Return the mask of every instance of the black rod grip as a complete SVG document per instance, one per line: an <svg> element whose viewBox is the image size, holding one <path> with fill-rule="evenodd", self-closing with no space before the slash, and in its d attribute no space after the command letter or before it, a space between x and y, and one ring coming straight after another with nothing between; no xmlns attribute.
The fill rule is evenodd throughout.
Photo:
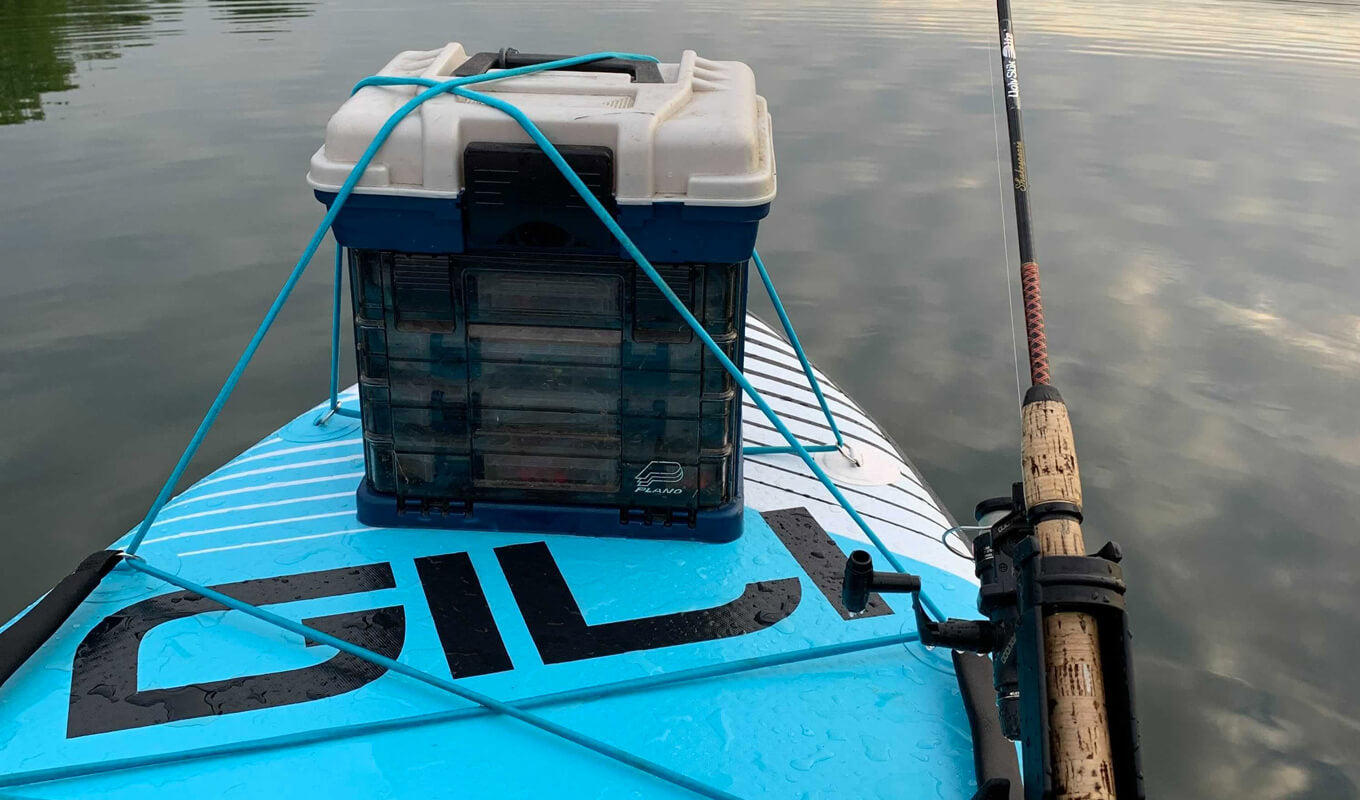
<svg viewBox="0 0 1360 800"><path fill-rule="evenodd" d="M53 589L25 614L0 634L0 687L43 645L53 636L124 555L122 551L106 550L90 555L71 573L62 579Z"/></svg>

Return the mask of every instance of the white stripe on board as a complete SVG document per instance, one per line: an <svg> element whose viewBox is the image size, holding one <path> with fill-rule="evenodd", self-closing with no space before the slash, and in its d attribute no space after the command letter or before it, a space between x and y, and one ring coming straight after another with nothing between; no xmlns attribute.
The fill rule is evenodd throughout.
<svg viewBox="0 0 1360 800"><path fill-rule="evenodd" d="M181 521L208 516L283 505L354 496L355 492L351 490L349 491L316 495L258 503L234 506L189 514L177 517L159 519L152 525L155 527Z"/></svg>
<svg viewBox="0 0 1360 800"><path fill-rule="evenodd" d="M796 351L780 337L774 334L758 330L748 330L747 343L753 343L758 347L787 356L791 360L796 361ZM801 372L801 362L797 365Z"/></svg>
<svg viewBox="0 0 1360 800"><path fill-rule="evenodd" d="M266 541L245 543L222 546L178 553L178 557L184 557L235 550L279 544L332 537L381 529L363 527L323 533L284 538Z"/></svg>
<svg viewBox="0 0 1360 800"><path fill-rule="evenodd" d="M815 402L815 396L808 385L805 373L781 363L768 363L759 359L762 354L748 351L747 355L753 357L743 366L743 373L751 377L759 377L777 382L787 387L787 391L797 391L805 394ZM847 396L834 384L824 381L818 381L824 394L832 405L838 405L851 414L861 417L867 416L864 411Z"/></svg>
<svg viewBox="0 0 1360 800"><path fill-rule="evenodd" d="M837 483L837 488L848 495L852 501L858 504L857 498L868 498L928 519L937 524L947 525L947 517L932 499L913 493L909 489L889 483L872 486L863 486L846 483ZM752 475L761 476L769 482L781 483L770 478L770 474L782 474L792 490L800 485L803 480L820 489L828 499L832 498L819 479L808 471L802 461L796 455L782 454L747 456L744 464L758 468Z"/></svg>
<svg viewBox="0 0 1360 800"><path fill-rule="evenodd" d="M753 314L748 313L746 317L746 321L749 328L753 324L758 328L768 331L773 332L773 327L766 323L761 319Z"/></svg>
<svg viewBox="0 0 1360 800"><path fill-rule="evenodd" d="M787 428L794 433L801 443L826 445L835 443L829 428L806 419L780 410L779 416ZM743 438L753 438L767 436L778 444L785 444L783 438L754 405L749 403L744 405ZM876 450L901 462L901 457L889 443L882 441L875 441L873 437L843 426L841 430L848 444L854 448ZM744 431L748 428L752 430L752 434L748 437Z"/></svg>
<svg viewBox="0 0 1360 800"><path fill-rule="evenodd" d="M748 374L754 371L795 383L805 392L812 395L805 373L797 366L793 356L771 351L762 351L758 348L748 348L746 355L749 357L742 370ZM815 369L813 374L818 376L818 382L824 393L828 398L838 402L856 414L867 416L866 412L846 393L827 377ZM781 370L786 374L780 375Z"/></svg>
<svg viewBox="0 0 1360 800"><path fill-rule="evenodd" d="M809 503L837 517L837 527L823 524L827 530L849 535L852 529L860 530L840 504L825 493L817 494L799 490L786 482L772 482L756 477L747 477L747 506L754 509L761 509L785 507L790 503L810 507ZM871 528L881 535L886 531L906 539L921 539L940 544L933 531L943 531L947 526L934 524L927 520L920 528L912 527L890 518L881 516L878 509L870 509L859 507L856 512L869 523ZM785 505L770 505L772 494L779 498L774 502Z"/></svg>
<svg viewBox="0 0 1360 800"><path fill-rule="evenodd" d="M781 398L766 394L764 399L790 430L811 429L812 434L801 434L818 443L833 443L834 438L819 409L806 409ZM901 460L894 446L878 432L852 420L843 420L838 418L837 422L843 434L856 446L871 446ZM772 428L767 416L750 401L743 403L743 415L750 414L750 421Z"/></svg>
<svg viewBox="0 0 1360 800"><path fill-rule="evenodd" d="M748 316L748 321L756 323L753 328L762 334L768 331L772 342L768 344L756 337L748 336L748 353L779 362L774 364L748 362L746 373L754 385L765 395L784 395L786 403L794 403L812 412L818 418L817 427L829 434L831 430L820 421L824 417L791 348L768 326L754 316ZM823 373L814 367L814 374L819 376L819 383L824 393L833 406L833 415L846 434L858 433L880 449L892 454L904 463L902 475L921 488L925 488L924 478L918 474L874 420L851 398ZM785 379L797 385L790 386L775 379ZM775 397L771 397L772 406L780 400ZM845 410L843 414L834 406L840 406ZM857 432L846 424L861 428ZM787 412L781 412L781 417L786 417ZM796 416L811 417L801 413Z"/></svg>
<svg viewBox="0 0 1360 800"><path fill-rule="evenodd" d="M785 378L798 384L805 391L812 394L805 375L793 354L762 348L757 344L746 349L746 355L752 358L745 363L743 371L749 373L754 370ZM818 376L818 382L827 397L840 403L859 415L867 416L866 412L843 390L829 378L814 367L814 375ZM778 375L782 371L787 375Z"/></svg>
<svg viewBox="0 0 1360 800"><path fill-rule="evenodd" d="M879 485L884 488L890 488L899 493L903 493L939 511L939 505L926 489L909 473L899 459L899 476L904 479L904 486L893 483ZM792 469L802 475L814 477L799 458L794 454L757 454L744 456L745 459L768 459L764 463L787 469ZM750 435L750 431L744 432L743 446L785 446L786 442L774 432L758 429L766 438L760 438Z"/></svg>
<svg viewBox="0 0 1360 800"><path fill-rule="evenodd" d="M763 374L748 372L747 376L762 394L789 398L789 402L795 402L805 407L819 417L825 417L814 395L804 386L790 386ZM877 435L882 436L882 432L875 423L857 408L845 406L845 411L838 411L835 407L839 400L833 396L827 396L831 402L833 414L838 422L844 421L853 423L873 431Z"/></svg>
<svg viewBox="0 0 1360 800"><path fill-rule="evenodd" d="M911 530L920 530L921 521L930 526L948 527L947 520L941 510L931 503L914 496L902 493L894 487L883 487L838 485L839 489L861 513L870 513ZM793 462L782 464L769 463L763 459L789 459L789 456L770 456L746 459L744 465L745 477L780 486L832 502L836 501L817 478L800 470L802 462L793 457ZM874 491L882 488L893 488L893 496Z"/></svg>
<svg viewBox="0 0 1360 800"><path fill-rule="evenodd" d="M221 497L267 490L320 483L345 479L362 478L365 472L360 471L326 476L271 483L245 487L189 497L180 496L165 507L171 509L187 504ZM197 485L186 490L186 494L195 489Z"/></svg>
<svg viewBox="0 0 1360 800"><path fill-rule="evenodd" d="M746 489L747 507L757 510L798 506L808 508L816 517L819 510L834 517L834 525L823 520L823 527L832 532L847 535L856 534L863 542L869 539L836 501L794 490L783 484L772 484L759 479L749 478ZM928 532L908 527L863 509L857 509L857 513L869 523L871 529L883 539L888 533L902 541L922 540L939 544L937 538ZM899 544L892 544L896 550Z"/></svg>
<svg viewBox="0 0 1360 800"><path fill-rule="evenodd" d="M267 452L241 456L230 462L227 466L233 466L248 462L284 455L350 446L362 446L362 439L357 435L342 440L278 449Z"/></svg>
<svg viewBox="0 0 1360 800"><path fill-rule="evenodd" d="M796 398L787 386L780 384L773 385L771 380L755 375L748 375L752 382L782 419L791 429L800 424L811 427L818 431L823 443L831 442L831 432L825 421L825 416L810 393L806 395L806 401ZM847 439L859 440L856 444L868 445L891 455L904 463L904 470L914 472L897 448L871 419L861 414L851 416L841 413L834 413L835 419ZM754 420L763 425L768 425L768 420L750 401L744 401L748 421ZM918 477L913 480L924 488L924 481Z"/></svg>
<svg viewBox="0 0 1360 800"><path fill-rule="evenodd" d="M753 509L772 509L799 506L806 507L827 531L869 545L868 537L858 528L840 506L834 502L792 491L779 485L772 486L752 479L746 486L747 506ZM879 519L871 514L863 514L882 541L894 552L913 560L945 570L976 585L972 562L961 559L952 553L939 541L938 536L910 530L890 521ZM943 534L944 528L939 527L938 532Z"/></svg>
<svg viewBox="0 0 1360 800"><path fill-rule="evenodd" d="M217 483L222 481L256 475L303 468L350 462L362 454L328 459L323 459L249 470L211 477L201 481L190 488L196 488Z"/></svg>
<svg viewBox="0 0 1360 800"><path fill-rule="evenodd" d="M768 334L757 330L749 331L746 339L748 353L754 348L765 352L759 353L767 358L774 358L789 364L791 369L803 375L802 363L798 361L796 351L781 338L773 334ZM832 379L813 362L813 371L821 383L835 383Z"/></svg>
<svg viewBox="0 0 1360 800"><path fill-rule="evenodd" d="M216 533L253 528L288 524L318 519L333 518L343 516L353 516L356 512L352 509L342 511L280 519L266 520L221 527L184 532L145 540L144 544L149 544Z"/></svg>

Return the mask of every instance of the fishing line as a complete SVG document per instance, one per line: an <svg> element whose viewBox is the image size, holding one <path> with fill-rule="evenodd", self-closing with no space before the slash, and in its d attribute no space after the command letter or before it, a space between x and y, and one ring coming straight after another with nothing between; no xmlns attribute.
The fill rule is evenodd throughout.
<svg viewBox="0 0 1360 800"><path fill-rule="evenodd" d="M991 526L983 525L957 525L942 532L938 540L951 552L956 556L972 563L974 559L971 541L963 537L964 532L979 533L990 530ZM950 543L951 539L960 543L962 549L957 549Z"/></svg>
<svg viewBox="0 0 1360 800"><path fill-rule="evenodd" d="M999 115L996 101L994 65L991 48L986 49L988 64L987 80L991 93L992 120L994 129L995 159L999 200L999 211L1002 247L1007 288L1007 303L1010 320L1010 328L1018 405L1023 404L1023 394L1016 323L1014 311L1014 289L1009 254L1008 234L1005 217L1005 193L1000 152L999 125Z"/></svg>

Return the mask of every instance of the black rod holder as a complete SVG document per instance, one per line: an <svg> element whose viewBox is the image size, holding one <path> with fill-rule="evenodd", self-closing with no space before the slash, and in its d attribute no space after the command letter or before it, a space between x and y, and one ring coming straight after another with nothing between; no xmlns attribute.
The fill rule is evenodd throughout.
<svg viewBox="0 0 1360 800"><path fill-rule="evenodd" d="M1112 781L1120 800L1141 800L1145 798L1133 687L1130 638L1124 602L1125 587L1118 546L1110 542L1093 555L1045 556L1040 551L1020 484L1014 485L1011 498L995 498L978 505L978 519L1008 512L973 540L974 567L979 581L978 608L988 619L931 619L920 602L921 578L909 574L875 571L872 556L865 550L854 550L847 559L842 595L845 607L854 614L865 610L872 592L913 594L913 609L922 645L991 655L1000 729L1007 738L1021 742L1025 757L1023 787L1026 800L1051 800L1054 790L1043 641L1044 618L1053 612L1080 611L1099 621L1101 666L1110 728L1114 772ZM978 798L1005 797L1009 788L998 785L979 790Z"/></svg>

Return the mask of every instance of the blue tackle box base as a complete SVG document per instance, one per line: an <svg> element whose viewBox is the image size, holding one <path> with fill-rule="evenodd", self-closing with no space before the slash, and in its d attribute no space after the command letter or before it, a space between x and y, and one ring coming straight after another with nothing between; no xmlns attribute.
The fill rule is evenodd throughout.
<svg viewBox="0 0 1360 800"><path fill-rule="evenodd" d="M362 480L356 493L357 520L368 527L449 529L667 540L687 540L717 543L732 542L742 534L744 503L740 497L723 507L696 512L693 526L680 522L650 522L637 518L622 519L619 508L595 506L532 505L483 502L472 503L471 513L430 511L401 510L397 496L375 492Z"/></svg>
<svg viewBox="0 0 1360 800"><path fill-rule="evenodd" d="M659 202L648 205L618 205L613 212L616 220L643 254L654 263L689 262L744 262L750 258L755 246L759 224L770 212L770 203L751 207L693 206L672 202ZM428 198L352 193L332 226L337 241L346 248L441 254L467 252L470 247L464 219L466 215L463 197ZM609 255L631 260L630 254L593 218L586 225L591 229L599 228L595 236L582 237L595 244L576 250L583 254ZM315 196L330 209L337 194L314 189Z"/></svg>

